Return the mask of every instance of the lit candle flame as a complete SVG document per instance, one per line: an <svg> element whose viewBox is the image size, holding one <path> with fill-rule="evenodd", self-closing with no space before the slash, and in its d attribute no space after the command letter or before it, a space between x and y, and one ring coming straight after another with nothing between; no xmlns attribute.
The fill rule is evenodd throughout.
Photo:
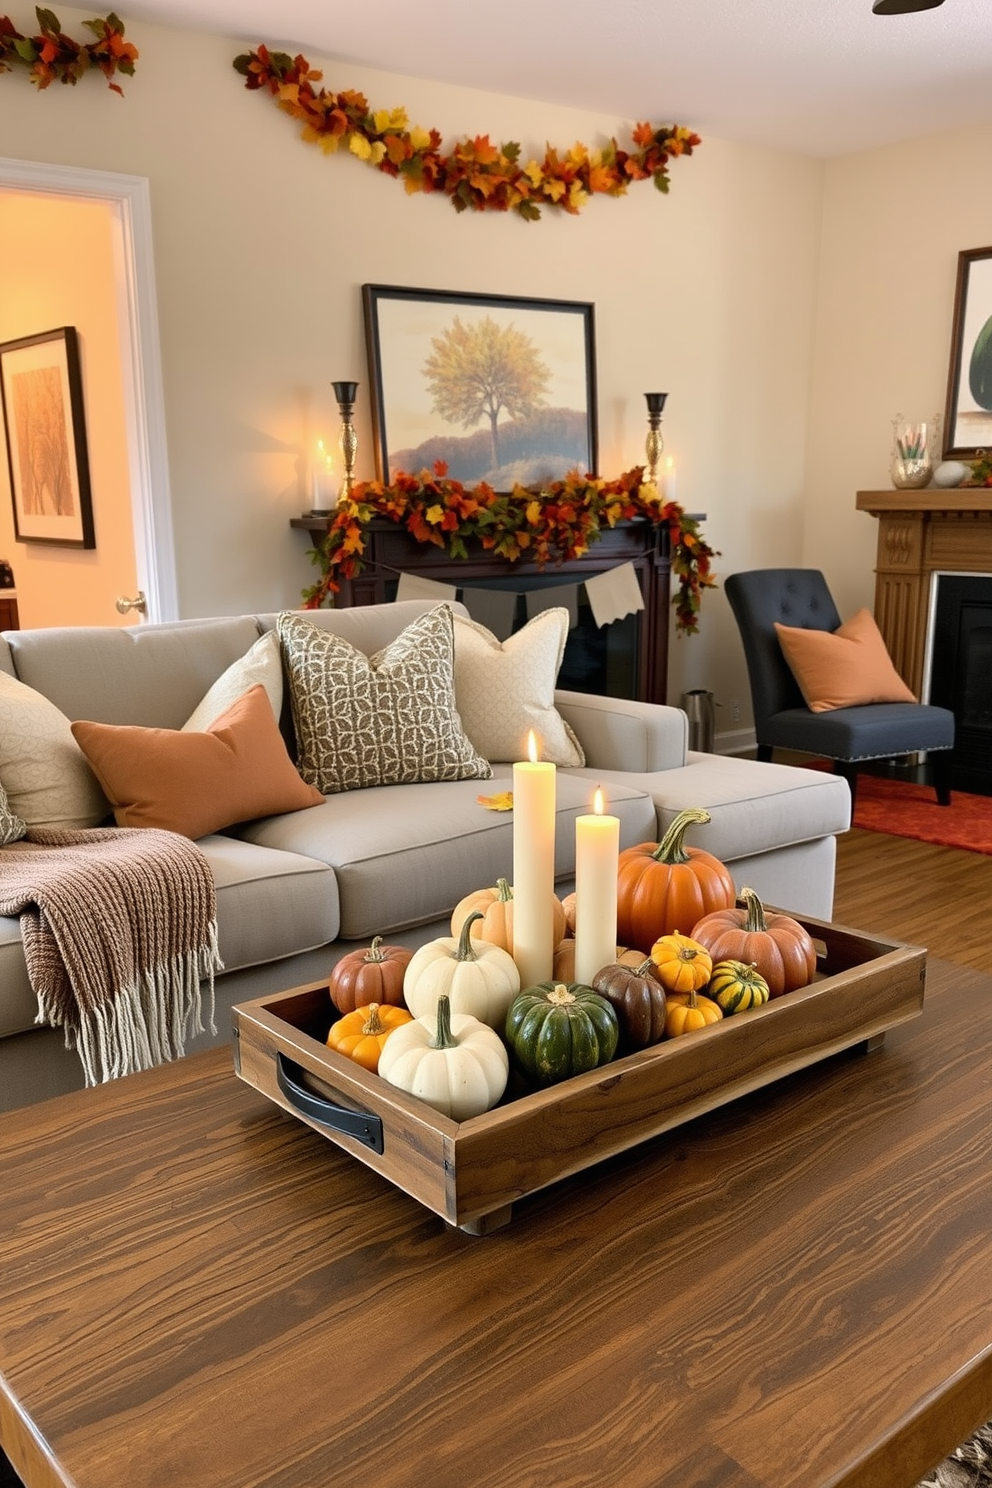
<svg viewBox="0 0 992 1488"><path fill-rule="evenodd" d="M604 797L602 787L597 787L593 799L593 813L601 816L604 812Z"/></svg>
<svg viewBox="0 0 992 1488"><path fill-rule="evenodd" d="M528 733L528 758L531 763L535 763L539 761L540 757L540 743L535 732L532 728Z"/></svg>

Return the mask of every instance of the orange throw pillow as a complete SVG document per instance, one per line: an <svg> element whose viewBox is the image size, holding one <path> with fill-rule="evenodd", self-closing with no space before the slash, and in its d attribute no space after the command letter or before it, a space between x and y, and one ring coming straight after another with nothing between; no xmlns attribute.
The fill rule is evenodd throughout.
<svg viewBox="0 0 992 1488"><path fill-rule="evenodd" d="M896 702L915 702L916 698L895 669L871 612L864 608L833 632L784 626L776 621L775 626L783 653L811 711L820 712L864 704Z"/></svg>
<svg viewBox="0 0 992 1488"><path fill-rule="evenodd" d="M323 794L303 781L289 757L263 685L255 685L201 732L110 725L87 721L73 722L71 730L114 808L118 826L166 829L195 839L242 821L297 810L324 802Z"/></svg>

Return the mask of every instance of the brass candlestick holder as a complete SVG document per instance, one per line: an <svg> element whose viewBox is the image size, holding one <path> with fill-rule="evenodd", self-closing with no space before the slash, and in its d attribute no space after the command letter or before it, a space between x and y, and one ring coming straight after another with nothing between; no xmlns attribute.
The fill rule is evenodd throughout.
<svg viewBox="0 0 992 1488"><path fill-rule="evenodd" d="M340 445L344 466L344 474L341 495L350 499L354 482L354 472L358 443L357 436L352 421L358 383L353 381L334 381L332 385L342 422Z"/></svg>
<svg viewBox="0 0 992 1488"><path fill-rule="evenodd" d="M646 440L645 448L647 460L648 481L656 486L658 482L658 466L664 447L663 437L661 433L661 418L667 398L667 393L645 393L647 403L649 430Z"/></svg>

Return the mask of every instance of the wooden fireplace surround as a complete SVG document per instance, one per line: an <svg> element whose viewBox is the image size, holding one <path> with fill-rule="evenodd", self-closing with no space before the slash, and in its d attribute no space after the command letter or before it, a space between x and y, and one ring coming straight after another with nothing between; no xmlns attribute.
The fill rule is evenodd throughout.
<svg viewBox="0 0 992 1488"><path fill-rule="evenodd" d="M897 670L916 695L921 697L932 576L935 572L992 573L992 487L959 487L948 490L935 488L857 492L856 507L878 518L874 614Z"/></svg>

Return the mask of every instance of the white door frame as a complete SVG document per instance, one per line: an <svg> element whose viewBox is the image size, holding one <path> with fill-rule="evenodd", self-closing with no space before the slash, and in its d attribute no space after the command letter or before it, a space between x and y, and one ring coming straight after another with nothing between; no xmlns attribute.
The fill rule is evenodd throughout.
<svg viewBox="0 0 992 1488"><path fill-rule="evenodd" d="M147 617L153 621L179 618L153 254L149 183L146 178L0 157L0 188L104 201L111 209L121 355L137 579L147 599Z"/></svg>

